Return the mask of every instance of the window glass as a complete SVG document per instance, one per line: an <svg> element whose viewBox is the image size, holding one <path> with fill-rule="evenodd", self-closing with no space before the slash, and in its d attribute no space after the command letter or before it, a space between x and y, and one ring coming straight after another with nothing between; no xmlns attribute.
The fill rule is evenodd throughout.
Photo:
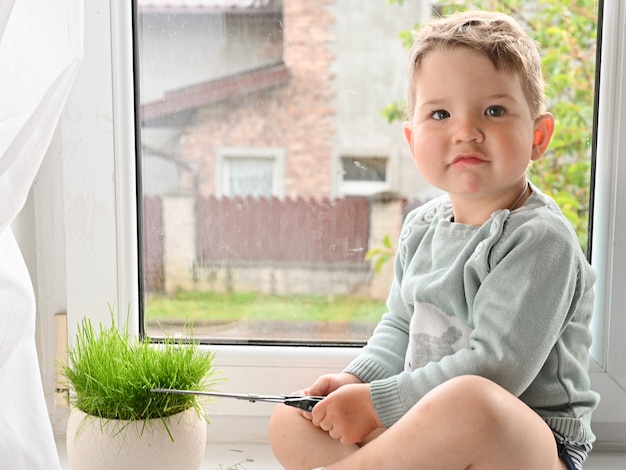
<svg viewBox="0 0 626 470"><path fill-rule="evenodd" d="M271 159L261 158L232 157L227 159L227 177L228 187L226 193L227 196L247 196L272 197L272 186L273 162Z"/></svg>
<svg viewBox="0 0 626 470"><path fill-rule="evenodd" d="M343 172L343 179L340 193L347 197L365 197L383 194L387 191L391 191L392 187L388 181L388 173L387 168L389 159L385 157L353 156L343 156L341 160Z"/></svg>
<svg viewBox="0 0 626 470"><path fill-rule="evenodd" d="M394 247L406 212L439 194L420 177L404 141L402 125L408 32L431 15L471 7L496 8L516 15L542 47L550 110L557 116L557 135L547 156L531 170L531 180L554 197L577 229L583 249L587 241L595 66L596 0L576 0L564 6L558 0L458 1L431 2L411 0L385 2L284 0L196 0L192 1L136 0L140 156L142 186L143 320L149 336L188 331L209 342L259 343L360 344L367 339L385 309L385 299L392 279Z"/></svg>
<svg viewBox="0 0 626 470"><path fill-rule="evenodd" d="M342 161L345 181L365 181L386 182L386 172L387 158L377 157L343 157Z"/></svg>

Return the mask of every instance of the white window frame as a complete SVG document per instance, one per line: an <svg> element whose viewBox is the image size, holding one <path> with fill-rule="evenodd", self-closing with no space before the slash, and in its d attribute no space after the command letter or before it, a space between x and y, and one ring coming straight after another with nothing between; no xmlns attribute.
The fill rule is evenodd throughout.
<svg viewBox="0 0 626 470"><path fill-rule="evenodd" d="M626 363L623 359L626 352L626 344L620 334L626 331L626 316L622 310L626 302L626 251L626 188L618 183L626 179L626 6L621 0L605 0L604 5L598 126L595 194L593 224L592 263L598 275L596 290L596 301L592 326L594 337L591 353L593 360L591 378L593 387L602 394L602 401L593 416L593 426L598 438L598 446L626 447Z"/></svg>
<svg viewBox="0 0 626 470"><path fill-rule="evenodd" d="M39 305L40 346L45 387L56 433L63 434L67 411L53 408L54 377L50 372L54 361L53 314L67 310L70 339L75 332L77 323L85 314L97 322L110 320L106 303L115 303L120 321L129 319L131 328L138 325L137 217L135 206L132 66L130 2L110 0L85 1L85 56L82 68L33 191L33 221L37 274L34 278ZM599 440L597 446L626 443L626 343L621 337L626 328L626 315L622 312L626 296L626 189L617 182L626 180L626 135L626 5L620 0L605 0L604 26L593 246L593 263L599 275L594 333L592 386L604 396L592 421ZM358 353L357 349L325 348L216 346L218 366L227 380L222 391L269 393L288 392L306 386L321 373L338 370ZM208 430L211 442L266 442L270 406L222 401L211 404L208 410L214 423Z"/></svg>

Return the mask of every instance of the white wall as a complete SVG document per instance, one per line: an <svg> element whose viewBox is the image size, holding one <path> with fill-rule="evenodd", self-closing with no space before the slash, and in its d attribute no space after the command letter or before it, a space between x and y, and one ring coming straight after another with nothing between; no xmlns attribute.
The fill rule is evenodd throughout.
<svg viewBox="0 0 626 470"><path fill-rule="evenodd" d="M329 46L337 58L333 64L334 79L333 84L336 94L336 110L335 123L337 130L334 150L337 160L342 156L380 156L389 157L388 178L391 188L406 197L415 196L428 186L419 173L406 144L400 120L390 124L380 113L390 103L404 101L407 64L407 52L400 38L400 31L410 31L418 23L430 15L430 1L405 1L403 5L395 4L391 5L383 1L364 2L360 0L340 0L328 7L337 21L331 29L337 41ZM341 180L342 166L337 162L337 182Z"/></svg>

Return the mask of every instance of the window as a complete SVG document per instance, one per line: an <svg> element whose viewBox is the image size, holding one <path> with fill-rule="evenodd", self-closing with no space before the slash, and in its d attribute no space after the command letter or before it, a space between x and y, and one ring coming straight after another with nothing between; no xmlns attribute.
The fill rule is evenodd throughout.
<svg viewBox="0 0 626 470"><path fill-rule="evenodd" d="M348 3L340 0L326 6L300 0L268 0L250 3L213 1L164 3L158 0L137 0L137 82L140 116L141 179L147 181L143 204L143 262L150 270L143 295L148 334L158 335L191 321L205 341L355 341L364 341L385 309L384 303L392 272L390 263L378 272L366 254L389 238L395 242L405 212L430 199L433 190L421 180L400 131L405 74L406 52L400 37L433 12L421 2L372 3L355 15ZM531 179L555 198L577 229L583 246L587 244L592 119L596 10L590 0L568 8L578 21L559 21L558 9L530 9L528 1L495 2L495 6L519 17L521 24L534 24L532 33L543 48L549 109L554 110L560 125L549 154L532 166ZM470 2L431 2L440 14L467 7ZM164 175L161 190L154 174Z"/></svg>
<svg viewBox="0 0 626 470"><path fill-rule="evenodd" d="M270 198L275 197L282 198L284 194L284 187L283 174L284 160L283 151L277 150L250 149L232 150L218 149L216 164L216 195L230 197L259 197Z"/></svg>
<svg viewBox="0 0 626 470"><path fill-rule="evenodd" d="M33 202L37 216L32 232L36 237L37 274L34 278L39 307L40 347L45 388L54 390L53 371L45 366L54 363L52 313L67 310L71 336L82 316L87 315L98 321L108 321L107 301L116 306L120 321L128 320L137 331L140 299L137 289L138 281L134 163L128 156L134 153L131 29L132 18L129 3L111 1L106 9L92 1L85 4L85 57L82 71L72 92L58 130L33 189ZM594 416L594 428L599 440L596 447L609 445L626 434L625 347L620 335L626 328L626 317L622 313L626 292L622 287L626 278L626 252L621 241L626 223L626 198L618 182L626 180L626 150L623 137L626 133L626 43L625 39L626 9L623 2L606 0L603 4L602 72L600 78L593 244L592 261L598 273L597 304L592 355L596 362L592 376L593 386L604 397ZM269 393L279 393L301 387L319 374L341 368L358 350L349 348L258 347L241 345L235 346L213 346L218 353L218 365L228 380L222 391ZM259 404L247 406L231 403L216 403L211 407L213 441L242 442L264 438L270 408ZM378 147L381 143L368 141L367 125L363 125L357 137L371 147ZM62 433L65 410L55 410L56 432ZM359 78L342 75L337 80L355 79L353 91L358 91ZM350 103L353 92L341 96ZM354 148L351 141L343 148ZM338 152L345 155L358 153Z"/></svg>
<svg viewBox="0 0 626 470"><path fill-rule="evenodd" d="M376 274L365 254L388 234L395 240L400 227L404 194L415 191L421 181L401 139L400 122L387 123L379 112L389 103L402 99L405 53L398 32L411 26L410 14L419 16L424 8L368 5L360 19L354 18L347 2L338 2L329 7L301 0L246 2L213 1L164 3L157 0L136 0L138 90L140 117L140 178L150 183L142 192L144 287L144 308L148 334L158 336L166 332L178 332L184 323L194 323L195 334L208 342L315 342L359 344L367 338L383 311L391 266ZM393 174L407 175L406 180L389 178ZM164 175L161 188L153 175ZM364 43L355 53L355 39ZM336 155L343 155L338 169ZM370 198L386 192L386 198Z"/></svg>
<svg viewBox="0 0 626 470"><path fill-rule="evenodd" d="M386 171L387 159L383 157L342 157L343 168L344 172L344 181L367 181L382 182L386 181Z"/></svg>
<svg viewBox="0 0 626 470"><path fill-rule="evenodd" d="M343 175L342 194L349 196L368 196L383 192L391 189L388 183L388 158L384 157L369 157L345 156L341 158L342 163Z"/></svg>
<svg viewBox="0 0 626 470"><path fill-rule="evenodd" d="M256 159L241 157L243 158L231 157L226 160L226 168L224 181L225 193L231 196L255 196L268 197L272 195L272 163L271 159L256 158Z"/></svg>

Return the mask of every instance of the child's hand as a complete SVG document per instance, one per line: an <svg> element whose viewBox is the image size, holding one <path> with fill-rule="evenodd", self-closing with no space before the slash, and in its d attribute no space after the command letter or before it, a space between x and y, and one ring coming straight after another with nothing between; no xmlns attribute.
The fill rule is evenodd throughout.
<svg viewBox="0 0 626 470"><path fill-rule="evenodd" d="M352 384L361 384L362 382L359 378L352 374L346 373L338 373L334 374L328 374L320 376L310 387L304 390L304 395L319 396L326 396L333 392L343 385Z"/></svg>
<svg viewBox="0 0 626 470"><path fill-rule="evenodd" d="M378 417L371 399L369 384L358 383L360 384L347 384L338 388L326 398L315 406L311 414L313 424L328 432L331 437L340 441L345 445L361 443L373 430L384 427Z"/></svg>

